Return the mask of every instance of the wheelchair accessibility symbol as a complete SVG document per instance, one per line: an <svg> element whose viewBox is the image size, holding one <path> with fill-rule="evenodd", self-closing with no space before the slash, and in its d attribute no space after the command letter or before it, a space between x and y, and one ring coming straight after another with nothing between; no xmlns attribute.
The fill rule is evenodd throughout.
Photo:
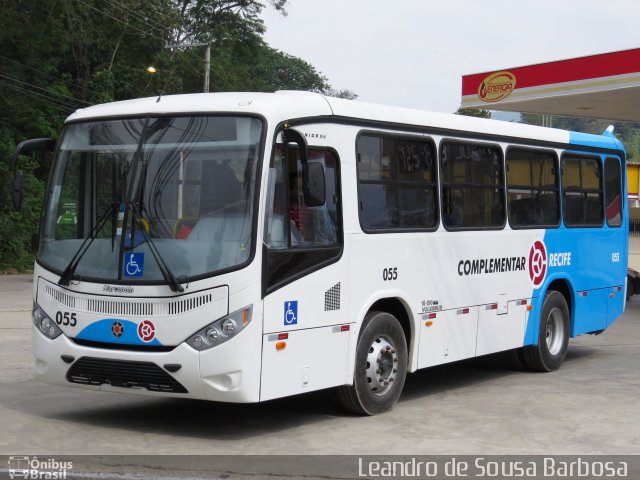
<svg viewBox="0 0 640 480"><path fill-rule="evenodd" d="M284 301L284 325L293 325L297 324L298 316L298 301Z"/></svg>
<svg viewBox="0 0 640 480"><path fill-rule="evenodd" d="M124 276L129 277L138 277L143 276L144 266L144 252L139 252L137 253L129 253L125 254Z"/></svg>

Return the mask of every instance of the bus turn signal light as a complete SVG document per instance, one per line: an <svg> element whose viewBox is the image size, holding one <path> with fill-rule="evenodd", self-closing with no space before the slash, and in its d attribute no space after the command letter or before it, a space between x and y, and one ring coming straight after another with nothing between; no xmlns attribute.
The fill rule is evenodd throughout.
<svg viewBox="0 0 640 480"><path fill-rule="evenodd" d="M286 342L284 341L280 341L276 343L276 350L279 351L284 350L286 347Z"/></svg>

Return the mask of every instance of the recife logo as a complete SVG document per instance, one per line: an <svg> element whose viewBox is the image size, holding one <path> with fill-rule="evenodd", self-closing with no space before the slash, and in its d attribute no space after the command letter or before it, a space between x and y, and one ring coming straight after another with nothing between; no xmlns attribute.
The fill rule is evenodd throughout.
<svg viewBox="0 0 640 480"><path fill-rule="evenodd" d="M529 257L529 272L530 278L534 286L537 287L544 281L547 270L547 253L546 248L543 242L538 240L534 242L530 250Z"/></svg>
<svg viewBox="0 0 640 480"><path fill-rule="evenodd" d="M146 343L150 342L154 339L155 335L155 327L153 323L148 320L143 320L138 326L137 330L138 336L142 341Z"/></svg>

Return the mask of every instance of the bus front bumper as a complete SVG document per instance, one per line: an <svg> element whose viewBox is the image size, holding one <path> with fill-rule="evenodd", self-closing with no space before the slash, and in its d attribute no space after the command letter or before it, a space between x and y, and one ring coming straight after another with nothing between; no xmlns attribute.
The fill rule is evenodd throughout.
<svg viewBox="0 0 640 480"><path fill-rule="evenodd" d="M223 402L246 403L259 401L260 360L252 362L236 354L250 339L250 335L240 335L232 341L207 351L198 352L184 342L168 352L137 351L97 348L80 345L63 334L52 340L46 337L33 325L32 336L36 378L51 384L81 387L96 390L142 395L210 400Z"/></svg>

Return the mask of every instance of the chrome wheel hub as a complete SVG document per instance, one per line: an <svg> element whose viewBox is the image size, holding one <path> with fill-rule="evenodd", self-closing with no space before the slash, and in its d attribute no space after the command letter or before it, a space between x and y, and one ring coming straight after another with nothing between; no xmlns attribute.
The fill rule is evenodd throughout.
<svg viewBox="0 0 640 480"><path fill-rule="evenodd" d="M398 357L397 350L391 339L385 336L376 337L369 349L366 361L366 376L370 391L377 395L384 395L391 387L396 378L398 363Z"/></svg>
<svg viewBox="0 0 640 480"><path fill-rule="evenodd" d="M564 320L563 315L560 309L554 307L549 314L546 324L546 342L549 353L555 356L561 351L565 334L564 329Z"/></svg>

